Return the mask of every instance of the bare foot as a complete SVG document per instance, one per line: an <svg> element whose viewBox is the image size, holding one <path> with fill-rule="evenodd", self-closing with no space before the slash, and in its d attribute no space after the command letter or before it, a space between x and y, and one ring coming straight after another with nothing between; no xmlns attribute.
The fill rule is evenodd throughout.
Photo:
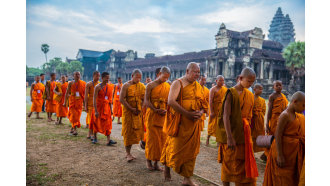
<svg viewBox="0 0 330 186"><path fill-rule="evenodd" d="M153 170L160 171L164 171L164 170L161 166L160 168L158 164L155 164L153 168L155 169Z"/></svg>
<svg viewBox="0 0 330 186"><path fill-rule="evenodd" d="M170 172L170 168L165 165L164 175L165 181L166 182L172 181Z"/></svg>
<svg viewBox="0 0 330 186"><path fill-rule="evenodd" d="M54 119L50 119L52 121L56 121Z"/></svg>
<svg viewBox="0 0 330 186"><path fill-rule="evenodd" d="M44 119L41 117L36 117L36 119Z"/></svg>
<svg viewBox="0 0 330 186"><path fill-rule="evenodd" d="M130 154L126 156L127 162L130 162L135 159L132 155L130 155Z"/></svg>
<svg viewBox="0 0 330 186"><path fill-rule="evenodd" d="M150 172L151 171L155 170L153 166L152 165L151 161L149 160L147 160L146 163L147 168Z"/></svg>
<svg viewBox="0 0 330 186"><path fill-rule="evenodd" d="M192 178L184 178L184 182L183 180L182 185L189 186L198 186L198 185L194 183L191 179Z"/></svg>
<svg viewBox="0 0 330 186"><path fill-rule="evenodd" d="M47 121L50 122L52 121L49 117Z"/></svg>
<svg viewBox="0 0 330 186"><path fill-rule="evenodd" d="M28 115L29 119L31 117L32 113L31 111Z"/></svg>
<svg viewBox="0 0 330 186"><path fill-rule="evenodd" d="M209 140L207 138L206 142L206 146L209 146Z"/></svg>
<svg viewBox="0 0 330 186"><path fill-rule="evenodd" d="M60 122L56 121L55 124L58 125L59 123Z"/></svg>

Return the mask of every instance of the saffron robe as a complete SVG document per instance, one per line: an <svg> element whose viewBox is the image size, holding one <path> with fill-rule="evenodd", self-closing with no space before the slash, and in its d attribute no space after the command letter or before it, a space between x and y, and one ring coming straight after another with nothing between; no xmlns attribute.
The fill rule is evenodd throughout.
<svg viewBox="0 0 330 186"><path fill-rule="evenodd" d="M91 120L94 108L93 103L94 89L96 85L100 83L99 81L96 82L92 81L92 85L89 89L88 96L87 94L88 98L87 107L88 107L87 109L86 124L89 125L89 129L93 129L91 127Z"/></svg>
<svg viewBox="0 0 330 186"><path fill-rule="evenodd" d="M147 121L146 125L147 129L146 136L146 140L145 153L146 159L154 161L159 161L161 157L162 150L166 140L166 135L163 131L163 126L165 122L166 115L162 116L157 113L150 108L148 107L146 113L147 118L146 121ZM153 88L151 92L150 99L151 103L155 108L160 109L166 110L167 106L168 96L170 88L170 85L166 82L163 83Z"/></svg>
<svg viewBox="0 0 330 186"><path fill-rule="evenodd" d="M203 86L204 96L205 100L207 103L207 112L209 115L209 92L210 92L208 88L205 86ZM202 116L202 122L203 120L202 125L202 131L203 131L206 118L206 114L204 112Z"/></svg>
<svg viewBox="0 0 330 186"><path fill-rule="evenodd" d="M46 108L46 112L52 113L56 113L56 107L57 103L55 99L54 98L54 91L56 84L56 82L54 81L49 81L49 85L51 86L48 87L50 100L46 100L46 105L45 103Z"/></svg>
<svg viewBox="0 0 330 186"><path fill-rule="evenodd" d="M257 147L256 142L256 138L260 135L265 135L265 131L264 118L266 111L266 103L264 99L259 96L257 99L255 99L253 110L253 114L251 124L251 132L253 143L253 148L254 152L258 152L266 150L263 148Z"/></svg>
<svg viewBox="0 0 330 186"><path fill-rule="evenodd" d="M216 130L218 118L218 114L220 110L222 107L223 102L225 95L227 91L227 88L224 86L222 86L218 91L214 93L213 100L212 99L213 105L213 110L215 115L213 118L209 117L208 128L208 135L216 137Z"/></svg>
<svg viewBox="0 0 330 186"><path fill-rule="evenodd" d="M284 167L280 167L276 164L277 156L276 142L274 140L270 149L265 171L263 186L270 186L274 185L279 186L288 186L286 185L294 186L298 186L301 172L302 171L305 154L305 119L304 115L296 113L296 118L291 122L286 125L283 132L282 141L282 149L285 160L285 164Z"/></svg>
<svg viewBox="0 0 330 186"><path fill-rule="evenodd" d="M42 96L45 90L45 86L41 83L40 82L35 84L32 92L32 99L31 112L41 112L42 110L43 101Z"/></svg>
<svg viewBox="0 0 330 186"><path fill-rule="evenodd" d="M269 121L269 126L270 130L269 135L274 135L276 130L278 119L280 115L286 108L288 104L288 101L283 93L281 93L282 97L280 97L276 98L273 102L272 115Z"/></svg>
<svg viewBox="0 0 330 186"><path fill-rule="evenodd" d="M57 83L56 87L58 92L62 93L62 95L60 96L56 96L58 97L57 101L56 110L56 116L59 117L67 117L68 113L68 108L67 106L63 106L65 98L66 91L68 86L68 84L66 81L65 83L61 84L63 83Z"/></svg>
<svg viewBox="0 0 330 186"><path fill-rule="evenodd" d="M113 105L113 116L116 117L122 117L122 108L119 98L121 89L119 89L119 88L116 84L114 92ZM122 87L122 84L119 85Z"/></svg>
<svg viewBox="0 0 330 186"><path fill-rule="evenodd" d="M122 126L122 130L121 135L123 136L124 140L124 144L125 146L129 146L134 144L138 144L139 142L143 137L144 132L143 129L143 121L142 116L143 118L142 107L142 101L144 97L145 91L145 86L143 83L139 82L140 83L130 85L127 90L126 100L131 107L136 108L141 112L137 115L133 114L129 109L124 106L123 107Z"/></svg>
<svg viewBox="0 0 330 186"><path fill-rule="evenodd" d="M77 82L73 81L71 86L71 90L68 90L70 94L69 101L69 111L68 116L73 129L75 127L76 127L80 128L81 126L80 119L82 111L84 98L85 92L86 82L80 80Z"/></svg>
<svg viewBox="0 0 330 186"><path fill-rule="evenodd" d="M181 122L179 130L177 137L168 136L165 143L160 161L165 165L172 168L175 172L185 177L189 177L193 176L196 158L199 152L200 146L200 138L202 123L203 120L201 119L194 121L189 119L183 115L181 115ZM196 81L182 88L182 107L189 112L203 110L201 109L207 110L208 106L205 100L203 87Z"/></svg>

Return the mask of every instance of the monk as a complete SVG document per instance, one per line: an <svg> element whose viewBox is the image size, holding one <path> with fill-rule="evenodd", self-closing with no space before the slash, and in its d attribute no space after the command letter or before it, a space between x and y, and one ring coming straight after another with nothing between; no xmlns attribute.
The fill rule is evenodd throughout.
<svg viewBox="0 0 330 186"><path fill-rule="evenodd" d="M187 66L186 75L174 81L171 86L168 98L168 103L171 112L177 112L181 114L181 122L178 134L176 137L168 136L167 138L162 152L161 161L165 166L164 177L165 175L165 180L171 180L170 169L171 168L177 173L184 177L182 184L185 185L196 185L191 179L194 170L196 158L199 152L200 144L200 137L202 125L202 114L207 112L208 105L204 96L204 89L197 81L200 76L200 68L198 64L194 62L190 62ZM181 96L179 96L182 90L182 105L180 105L177 101Z"/></svg>
<svg viewBox="0 0 330 186"><path fill-rule="evenodd" d="M87 83L86 84L85 92L84 109L87 114L86 121L86 127L90 128L89 129L89 131L87 135L87 139L91 139L93 134L93 129L91 125L91 121L92 115L94 109L93 102L94 90L95 86L99 84L100 73L98 71L94 71L93 74L93 80Z"/></svg>
<svg viewBox="0 0 330 186"><path fill-rule="evenodd" d="M167 101L170 88L170 85L166 82L170 76L170 69L164 66L161 69L157 79L148 84L146 88L145 103L147 107L146 116L147 116L146 121L147 121L146 126L147 130L146 131L146 139L145 154L147 161L147 168L151 171L155 170L162 171L158 165L158 161L160 161L162 150L166 139L166 135L163 131L163 126L165 122L166 113L167 105ZM154 165L152 165L152 161L154 161Z"/></svg>
<svg viewBox="0 0 330 186"><path fill-rule="evenodd" d="M120 120L122 116L122 108L119 98L120 93L123 83L122 85L122 81L121 77L118 77L117 79L118 83L115 85L114 86L114 90L112 98L113 102L113 121L116 116L117 118L117 124L122 124L122 122Z"/></svg>
<svg viewBox="0 0 330 186"><path fill-rule="evenodd" d="M205 86L206 82L206 77L203 75L202 74L199 80L199 84L203 87L204 92L204 96L206 100L208 106L207 111L207 112L202 115L202 132L204 128L204 123L206 119L207 116L208 118L209 110L209 92L210 92L208 88Z"/></svg>
<svg viewBox="0 0 330 186"><path fill-rule="evenodd" d="M35 112L36 112L36 119L42 119L39 115L39 114L42 110L43 101L42 96L45 90L45 89L44 85L40 82L40 76L35 76L35 81L31 86L30 92L30 96L32 104L30 114L29 112L28 117L31 117L32 113Z"/></svg>
<svg viewBox="0 0 330 186"><path fill-rule="evenodd" d="M74 72L74 80L69 82L67 90L65 95L65 99L64 103L65 105L67 101L69 98L69 111L68 116L72 127L70 133L71 134L75 136L79 135L78 134L77 129L81 127L80 119L83 107L84 98L86 85L86 82L80 80L80 73L81 72L78 71Z"/></svg>
<svg viewBox="0 0 330 186"><path fill-rule="evenodd" d="M281 93L282 89L282 82L278 80L277 80L273 82L273 86L274 90L276 91L269 96L268 110L266 122L266 131L268 135L274 135L276 130L277 125L279 116L286 108L288 104L288 101L283 93ZM269 149L265 149L265 155L261 156L261 160L267 161L267 157L269 152Z"/></svg>
<svg viewBox="0 0 330 186"><path fill-rule="evenodd" d="M223 106L219 113L218 127L216 133L216 138L219 143L218 160L222 164L221 175L221 179L224 186L229 186L231 181L237 185L256 185L256 180L258 176L258 172L256 163L253 152L253 146L250 126L252 115L252 110L254 103L254 95L247 89L255 82L256 75L252 68L247 67L242 70L237 83L234 87L228 89L223 102Z"/></svg>
<svg viewBox="0 0 330 186"><path fill-rule="evenodd" d="M110 139L111 130L112 128L111 107L111 101L113 93L113 86L112 86L108 83L110 78L110 74L107 72L103 72L101 78L102 76L102 83L96 85L93 99L94 107L94 115L92 115L92 119L95 116L95 124L92 124L93 128L94 137L92 143L95 144L97 143L97 133L99 133L103 134L108 137L107 138L107 146L113 146L111 145L118 143L113 140Z"/></svg>
<svg viewBox="0 0 330 186"><path fill-rule="evenodd" d="M275 139L272 144L270 150L266 166L263 185L266 186L273 186L271 185L281 186L283 185L298 186L300 178L300 176L303 166L305 154L305 115L300 114L305 108L305 96L303 92L297 91L299 92L294 93L292 97L291 102L288 107L280 115L278 121L277 128L275 132Z"/></svg>
<svg viewBox="0 0 330 186"><path fill-rule="evenodd" d="M56 84L55 79L56 81L56 74L54 73L52 73L50 74L51 80L46 83L45 91L47 99L46 102L45 107L46 105L46 110L48 118L48 122L55 121L51 118L53 113L56 113L56 100L54 100L54 91Z"/></svg>
<svg viewBox="0 0 330 186"><path fill-rule="evenodd" d="M146 77L145 84L146 85L152 81L150 77Z"/></svg>
<svg viewBox="0 0 330 186"><path fill-rule="evenodd" d="M54 90L55 95L57 95L56 102L57 100L56 111L57 120L55 124L63 124L62 121L63 116L64 117L67 117L68 112L68 108L65 104L65 106L63 106L65 98L66 91L68 86L68 84L66 81L66 77L67 76L63 75L61 77L61 82L57 83L56 82L56 86Z"/></svg>
<svg viewBox="0 0 330 186"><path fill-rule="evenodd" d="M218 75L216 78L216 84L215 86L211 88L209 97L210 113L211 113L209 118L208 127L208 134L206 142L206 146L208 146L210 137L212 136L216 137L216 129L218 120L218 116L219 112L222 107L223 102L227 89L224 85L225 81L223 76L222 75Z"/></svg>
<svg viewBox="0 0 330 186"><path fill-rule="evenodd" d="M254 89L254 104L252 113L253 113L251 124L251 132L253 144L253 151L255 152L259 152L264 151L264 148L257 147L256 142L256 138L261 135L265 135L264 118L266 111L266 104L265 99L259 96L261 95L263 90L263 86L257 82L254 86L253 91ZM264 156L264 153L263 155L260 156Z"/></svg>
<svg viewBox="0 0 330 186"><path fill-rule="evenodd" d="M142 141L143 135L142 105L143 101L145 92L145 88L144 84L140 82L142 76L142 72L138 69L134 69L131 75L132 79L124 84L121 91L120 96L120 102L122 103L123 107L122 130L121 134L124 139L124 144L126 152L126 156L128 163L137 158L135 158L131 153L131 148L133 144L138 144L141 139Z"/></svg>

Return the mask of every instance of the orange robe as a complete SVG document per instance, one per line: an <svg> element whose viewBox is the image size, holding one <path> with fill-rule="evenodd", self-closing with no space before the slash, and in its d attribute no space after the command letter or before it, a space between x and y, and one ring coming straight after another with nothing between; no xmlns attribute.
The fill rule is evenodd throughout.
<svg viewBox="0 0 330 186"><path fill-rule="evenodd" d="M144 134L143 121L142 116L143 118L142 107L142 101L144 97L145 91L145 86L143 83L139 82L140 83L130 85L127 90L126 100L131 107L136 108L141 112L137 115L134 115L129 109L124 106L123 105L122 127L122 131L121 135L123 136L124 140L124 144L125 146L129 146L134 144L138 144L140 140L142 140Z"/></svg>
<svg viewBox="0 0 330 186"><path fill-rule="evenodd" d="M154 161L159 161L161 157L162 150L166 140L166 135L163 131L163 126L165 122L166 115L162 116L158 114L150 108L148 107L146 113L147 118L147 122L146 127L147 127L145 152L146 159ZM161 84L152 89L150 97L151 105L152 103L155 108L166 110L167 106L168 94L169 94L170 86L167 82L165 82Z"/></svg>
<svg viewBox="0 0 330 186"><path fill-rule="evenodd" d="M59 101L57 103L56 112L56 116L59 117L67 117L68 113L68 108L67 106L63 106L65 98L66 91L68 86L68 83L66 82L62 84L60 83L58 83L57 86L60 91L63 94L60 97Z"/></svg>
<svg viewBox="0 0 330 186"><path fill-rule="evenodd" d="M42 96L45 90L45 86L41 83L40 82L35 84L32 92L32 101L31 112L41 112L42 110L43 101Z"/></svg>
<svg viewBox="0 0 330 186"><path fill-rule="evenodd" d="M52 113L56 113L56 104L57 106L56 102L57 103L54 99L54 91L56 84L56 82L54 81L50 81L50 85L49 92L50 100L46 100L46 105L45 103L46 108L46 112Z"/></svg>
<svg viewBox="0 0 330 186"><path fill-rule="evenodd" d="M236 146L234 150L229 149L226 144L220 142L218 153L218 162L222 163L221 174L221 180L224 182L235 182L236 185L244 184L251 185L256 185L256 177L247 177L246 166L246 148L245 143L246 139L245 139L243 144L237 144L237 140L235 138L236 142ZM239 96L239 100L241 111L241 116L243 121L243 125L246 125L244 121L249 123L251 122L253 105L254 105L254 97L253 93L248 90L244 88L242 93ZM247 138L246 134L246 130L250 130L250 126L246 127L248 128L244 127L244 138ZM253 150L252 145L252 138L250 133L249 140L251 146L251 150ZM256 166L254 157L252 152L253 159ZM258 174L257 169L255 174ZM233 90L237 92L236 88ZM234 96L232 93L232 99ZM251 169L251 163L249 167Z"/></svg>
<svg viewBox="0 0 330 186"><path fill-rule="evenodd" d="M85 92L85 90L86 82L80 80L77 82L73 81L71 87L70 93L69 102L69 111L68 116L73 129L75 127L76 127L80 128L81 126L80 119L82 111Z"/></svg>
<svg viewBox="0 0 330 186"><path fill-rule="evenodd" d="M194 121L189 119L183 115L181 115L181 122L179 130L177 137L168 136L165 143L160 161L165 165L172 168L176 172L182 176L187 177L193 176L196 158L199 152L200 146L200 138L202 123L202 119ZM182 88L182 106L185 110L189 111L193 111L205 109L206 110L208 106L205 100L203 89L203 87L196 81Z"/></svg>
<svg viewBox="0 0 330 186"><path fill-rule="evenodd" d="M253 148L254 152L258 152L266 150L263 148L257 147L256 142L256 138L260 135L265 135L265 131L264 118L266 110L266 104L264 99L259 96L257 99L255 99L253 110L253 113L251 125L251 132L253 143Z"/></svg>
<svg viewBox="0 0 330 186"><path fill-rule="evenodd" d="M205 86L203 86L204 96L205 99L207 103L207 112L209 115L209 89ZM206 115L204 112L202 116L202 122L203 120L202 125L202 132L204 128L204 124L206 119Z"/></svg>
<svg viewBox="0 0 330 186"><path fill-rule="evenodd" d="M116 84L114 92L113 107L113 116L116 117L122 117L122 107L119 99L121 88L120 90ZM119 85L122 87L122 84Z"/></svg>
<svg viewBox="0 0 330 186"><path fill-rule="evenodd" d="M100 116L95 119L95 124L93 124L93 132L96 133L98 132L103 134L108 137L111 133L112 126L111 109L110 105L112 100L113 86L109 84L107 84L100 90L99 90L96 101L97 112L98 111ZM93 110L93 114L92 117L95 117L95 113Z"/></svg>
<svg viewBox="0 0 330 186"><path fill-rule="evenodd" d="M213 109L215 116L213 118L209 117L208 128L208 135L216 137L216 130L218 118L218 114L222 106L223 102L227 89L225 86L222 86L218 91L214 93L213 100Z"/></svg>
<svg viewBox="0 0 330 186"><path fill-rule="evenodd" d="M302 168L300 175L299 184L299 186L305 186L305 157L304 160Z"/></svg>
<svg viewBox="0 0 330 186"><path fill-rule="evenodd" d="M90 87L89 91L87 97L88 95L87 110L86 124L89 125L89 129L92 129L91 122L92 116L94 109L93 103L94 89L96 85L100 83L99 81L97 82L93 82L92 80L92 85L94 85ZM94 118L95 120L95 117Z"/></svg>
<svg viewBox="0 0 330 186"><path fill-rule="evenodd" d="M296 119L290 123L287 123L283 132L282 143L282 149L285 160L285 164L284 167L278 167L276 163L277 157L277 153L276 144L275 140L274 140L270 149L265 171L263 186L270 186L274 185L279 186L285 185L296 186L299 184L300 175L303 167L304 158L305 154L305 117L301 114L296 113Z"/></svg>
<svg viewBox="0 0 330 186"><path fill-rule="evenodd" d="M280 115L286 108L288 104L288 101L283 93L281 93L282 97L280 97L276 98L273 102L272 115L269 121L269 126L270 130L269 135L274 135L276 130L278 119Z"/></svg>

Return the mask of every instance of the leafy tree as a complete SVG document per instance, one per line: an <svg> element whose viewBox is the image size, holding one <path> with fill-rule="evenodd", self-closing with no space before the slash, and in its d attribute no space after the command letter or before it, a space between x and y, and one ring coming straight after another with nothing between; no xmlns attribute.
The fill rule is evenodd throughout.
<svg viewBox="0 0 330 186"><path fill-rule="evenodd" d="M70 66L69 63L65 62L61 62L56 68L56 73L60 75L60 76L63 75L68 75L70 70Z"/></svg>
<svg viewBox="0 0 330 186"><path fill-rule="evenodd" d="M62 59L58 57L56 57L52 59L48 62L43 64L42 67L43 71L48 74L55 72L54 73L56 72L57 65L58 66L62 63L63 63Z"/></svg>
<svg viewBox="0 0 330 186"><path fill-rule="evenodd" d="M47 44L42 44L41 47L41 51L45 54L46 62L47 64L47 54L49 50L49 45Z"/></svg>
<svg viewBox="0 0 330 186"><path fill-rule="evenodd" d="M71 61L70 64L69 72L72 74L73 72L78 71L82 74L80 75L83 75L84 67L83 67L81 62L79 61Z"/></svg>
<svg viewBox="0 0 330 186"><path fill-rule="evenodd" d="M295 76L303 76L305 72L305 42L301 42L300 41L296 42L293 42L287 46L284 50L283 54L283 58L286 60L285 63L286 67L289 69L292 76L292 78L293 80Z"/></svg>
<svg viewBox="0 0 330 186"><path fill-rule="evenodd" d="M29 76L34 76L39 75L44 72L42 70L38 68L30 67L26 66L26 75Z"/></svg>

